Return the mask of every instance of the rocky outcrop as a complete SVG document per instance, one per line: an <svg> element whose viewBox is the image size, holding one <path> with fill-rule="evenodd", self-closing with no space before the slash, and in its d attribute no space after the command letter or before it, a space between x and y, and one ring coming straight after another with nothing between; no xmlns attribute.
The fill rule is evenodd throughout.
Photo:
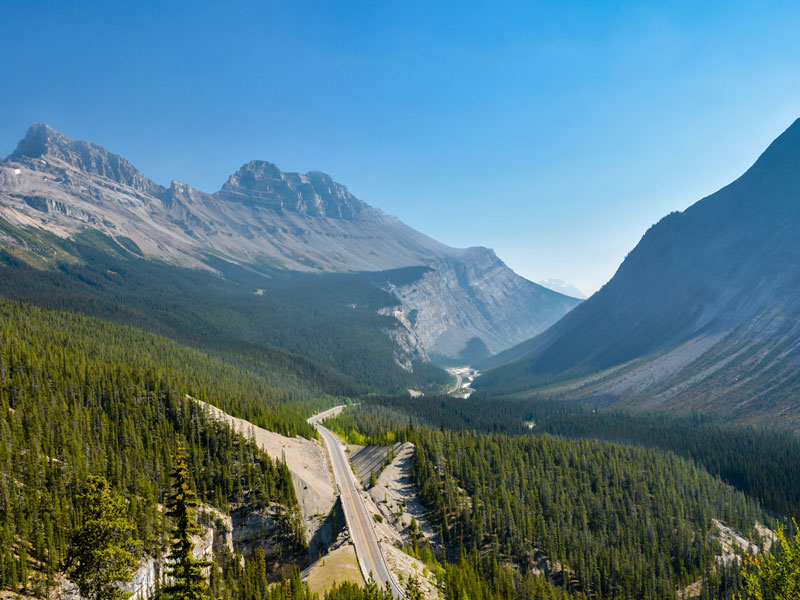
<svg viewBox="0 0 800 600"><path fill-rule="evenodd" d="M8 157L8 161L25 164L35 169L48 170L48 159L71 167L86 174L100 177L152 196L157 196L165 190L147 178L130 163L119 155L109 152L106 148L90 142L72 140L45 124L33 124L12 154ZM68 177L68 170L59 170L61 177Z"/></svg>
<svg viewBox="0 0 800 600"><path fill-rule="evenodd" d="M429 359L425 347L416 330L414 325L409 319L406 312L406 307L401 305L379 309L379 314L394 317L399 325L392 328L388 328L384 331L395 343L398 347L396 354L396 359L399 365L409 372L413 372L413 361L418 360L427 362Z"/></svg>
<svg viewBox="0 0 800 600"><path fill-rule="evenodd" d="M501 351L510 345L529 338L541 332L578 304L579 300L562 295L532 283L514 273L488 248L476 247L466 249L452 255L434 259L428 263L431 268L415 281L401 285L388 284L384 287L398 298L409 313L414 315L413 330L426 350L455 358L473 338L478 338L493 352Z"/></svg>
<svg viewBox="0 0 800 600"><path fill-rule="evenodd" d="M242 167L232 175L215 196L224 202L236 202L251 206L273 210L283 213L290 212L308 216L347 220L355 220L368 215L380 217L381 213L372 208L351 194L347 188L333 181L329 175L319 172L311 172L307 174L291 173L284 173L274 164L264 161L251 161Z"/></svg>
<svg viewBox="0 0 800 600"><path fill-rule="evenodd" d="M45 125L34 125L0 168L0 218L21 228L40 228L65 238L89 227L119 240L131 239L144 256L193 267L207 268L207 253L249 266L268 266L315 272L372 272L420 266L431 268L418 283L392 287L411 323L410 334L390 332L405 349L406 361L431 351L454 356L475 336L493 351L504 349L544 329L577 304L577 300L552 292L515 274L487 248L456 249L441 244L355 197L348 189L322 172L286 173L266 161L252 161L241 167L216 193L208 194L176 181L167 188L150 181L125 159L93 143L73 140ZM26 243L0 233L3 246Z"/></svg>
<svg viewBox="0 0 800 600"><path fill-rule="evenodd" d="M295 545L293 535L287 524L285 508L277 503L257 510L250 507L244 507L234 510L232 514L232 540L233 548L245 558L250 558L257 547L263 550L269 563L275 562L290 548Z"/></svg>
<svg viewBox="0 0 800 600"><path fill-rule="evenodd" d="M198 521L204 524L202 533L192 538L195 545L193 555L198 560L213 560L215 551L221 551L226 548L232 550L231 539L231 518L210 507L202 506L198 512ZM130 595L129 600L146 600L154 596L157 586L163 582L166 556L155 557L145 556L140 562L138 568L129 582L121 586L122 590ZM79 600L83 599L74 583L64 579L52 595L59 600Z"/></svg>

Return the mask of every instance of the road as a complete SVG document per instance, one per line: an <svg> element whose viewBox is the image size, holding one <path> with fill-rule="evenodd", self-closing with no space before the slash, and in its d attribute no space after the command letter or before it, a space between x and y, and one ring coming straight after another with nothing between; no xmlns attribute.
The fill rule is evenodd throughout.
<svg viewBox="0 0 800 600"><path fill-rule="evenodd" d="M448 391L449 394L452 394L456 392L461 389L462 385L462 375L459 373L450 373L454 375L455 375L456 379L457 379L456 383L453 388Z"/></svg>
<svg viewBox="0 0 800 600"><path fill-rule="evenodd" d="M388 567L372 522L372 517L366 509L359 493L361 486L350 467L344 448L336 435L319 423L341 408L337 407L311 417L309 421L319 432L328 449L348 528L352 538L360 568L366 580L372 577L381 589L387 589L387 584L395 598L405 598L402 591Z"/></svg>
<svg viewBox="0 0 800 600"><path fill-rule="evenodd" d="M448 394L454 395L465 398L469 397L474 391L471 387L472 381L481 374L475 369L468 366L452 367L446 369L448 373L456 378L456 383L454 387L448 391Z"/></svg>

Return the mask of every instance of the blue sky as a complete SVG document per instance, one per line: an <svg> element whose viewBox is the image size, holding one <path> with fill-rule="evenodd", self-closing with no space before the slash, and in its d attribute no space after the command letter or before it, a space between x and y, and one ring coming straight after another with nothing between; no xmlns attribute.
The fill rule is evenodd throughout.
<svg viewBox="0 0 800 600"><path fill-rule="evenodd" d="M96 141L123 155L158 183L179 179L206 191L215 191L242 163L255 158L276 162L283 170L324 170L364 199L438 239L455 246L489 245L513 268L531 280L559 277L590 293L607 281L650 224L725 185L746 169L771 140L800 115L800 4L793 2L380 2L74 3L7 0L0 9L0 155L9 153L32 121L47 122L72 137Z"/></svg>

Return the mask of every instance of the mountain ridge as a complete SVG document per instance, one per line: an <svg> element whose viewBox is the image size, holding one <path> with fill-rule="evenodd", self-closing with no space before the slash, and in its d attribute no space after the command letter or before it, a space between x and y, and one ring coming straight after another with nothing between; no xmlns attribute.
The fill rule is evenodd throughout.
<svg viewBox="0 0 800 600"><path fill-rule="evenodd" d="M304 174L282 172L274 163L253 160L231 175L219 191L209 194L174 180L168 188L151 181L125 159L93 143L72 140L47 125L35 124L0 168L0 217L16 227L44 229L61 237L70 237L89 227L116 239L131 239L144 256L194 268L210 268L205 256L208 252L239 264L324 273L378 271L426 265L436 272L420 281L394 287L392 291L408 312L422 316L413 325L428 350L454 357L473 337L481 338L494 353L543 330L577 304L576 300L545 289L515 274L489 248L452 249L360 200L326 174L314 171ZM3 244L13 246L14 240L7 237Z"/></svg>

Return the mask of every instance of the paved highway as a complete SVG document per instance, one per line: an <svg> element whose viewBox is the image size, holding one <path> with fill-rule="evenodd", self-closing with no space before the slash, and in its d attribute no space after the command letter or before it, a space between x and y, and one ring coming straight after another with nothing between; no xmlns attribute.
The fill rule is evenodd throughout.
<svg viewBox="0 0 800 600"><path fill-rule="evenodd" d="M345 451L337 436L319 423L340 408L337 407L311 417L308 421L318 430L328 449L347 524L353 541L360 568L366 580L371 577L381 589L390 589L395 598L404 598L404 594L396 582L388 567L375 531L370 513L366 509L362 499L358 492L361 487L350 467Z"/></svg>

